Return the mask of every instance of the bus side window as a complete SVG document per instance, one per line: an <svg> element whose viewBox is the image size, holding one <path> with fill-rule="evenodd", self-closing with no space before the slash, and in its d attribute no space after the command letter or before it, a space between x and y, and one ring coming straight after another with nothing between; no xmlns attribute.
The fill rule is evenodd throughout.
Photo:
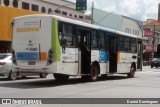
<svg viewBox="0 0 160 107"><path fill-rule="evenodd" d="M60 22L59 27L59 39L62 46L69 47L76 47L76 42L75 29L74 25L67 23ZM60 33L61 32L63 33Z"/></svg>
<svg viewBox="0 0 160 107"><path fill-rule="evenodd" d="M109 38L106 32L105 35L104 39L106 40L104 40L105 46L105 50L108 51L109 51Z"/></svg>
<svg viewBox="0 0 160 107"><path fill-rule="evenodd" d="M130 52L131 48L130 47L130 39L127 37L125 37L124 40L124 51L126 52Z"/></svg>
<svg viewBox="0 0 160 107"><path fill-rule="evenodd" d="M136 39L135 38L131 38L131 51L132 53L136 53L137 52Z"/></svg>
<svg viewBox="0 0 160 107"><path fill-rule="evenodd" d="M124 50L124 37L122 36L119 37L118 50L123 52Z"/></svg>
<svg viewBox="0 0 160 107"><path fill-rule="evenodd" d="M94 49L98 49L98 40L97 31L93 31L91 37L91 48Z"/></svg>
<svg viewBox="0 0 160 107"><path fill-rule="evenodd" d="M102 32L100 32L99 37L99 49L103 49L104 51L105 47L105 40L104 33Z"/></svg>

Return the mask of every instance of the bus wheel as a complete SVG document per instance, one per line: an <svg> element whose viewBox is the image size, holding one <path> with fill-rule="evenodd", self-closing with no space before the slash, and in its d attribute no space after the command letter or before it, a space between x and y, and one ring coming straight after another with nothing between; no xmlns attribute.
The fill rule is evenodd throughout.
<svg viewBox="0 0 160 107"><path fill-rule="evenodd" d="M58 81L67 81L69 79L69 75L59 74L53 74L54 78Z"/></svg>
<svg viewBox="0 0 160 107"><path fill-rule="evenodd" d="M16 80L17 78L17 73L15 72L10 71L8 78L8 79L12 80Z"/></svg>
<svg viewBox="0 0 160 107"><path fill-rule="evenodd" d="M128 78L134 78L135 73L136 69L134 65L132 65L130 69L130 73L126 74L128 75Z"/></svg>
<svg viewBox="0 0 160 107"><path fill-rule="evenodd" d="M40 73L40 78L46 78L47 74L48 73Z"/></svg>
<svg viewBox="0 0 160 107"><path fill-rule="evenodd" d="M99 67L95 64L93 64L91 68L90 77L91 82L92 81L96 81L98 78L99 71Z"/></svg>

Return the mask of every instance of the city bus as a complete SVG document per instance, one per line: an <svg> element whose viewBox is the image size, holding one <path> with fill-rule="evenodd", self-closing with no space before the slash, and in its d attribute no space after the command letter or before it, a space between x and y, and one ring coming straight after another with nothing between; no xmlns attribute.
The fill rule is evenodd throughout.
<svg viewBox="0 0 160 107"><path fill-rule="evenodd" d="M137 66L141 66L141 61L140 59L142 51L142 39L137 37L136 35L129 34L114 30L90 24L58 16L52 15L44 15L32 15L17 17L13 20L12 24L13 28L12 53L13 70L16 72L39 72L43 73L52 74L56 80L61 81L68 80L69 76L81 76L83 80L87 80L96 81L100 75L105 78L108 74L112 74L116 73L121 74L127 74L128 78L133 78L137 69Z"/></svg>

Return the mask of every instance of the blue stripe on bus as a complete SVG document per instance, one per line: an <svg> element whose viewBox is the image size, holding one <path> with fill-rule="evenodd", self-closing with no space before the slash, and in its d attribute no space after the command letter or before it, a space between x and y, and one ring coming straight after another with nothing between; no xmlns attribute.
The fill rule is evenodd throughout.
<svg viewBox="0 0 160 107"><path fill-rule="evenodd" d="M39 52L17 52L16 55L16 59L19 60L39 60L40 59L39 56Z"/></svg>
<svg viewBox="0 0 160 107"><path fill-rule="evenodd" d="M100 50L100 60L99 58L100 62L105 62L109 61L109 56L108 52L107 52L104 50Z"/></svg>

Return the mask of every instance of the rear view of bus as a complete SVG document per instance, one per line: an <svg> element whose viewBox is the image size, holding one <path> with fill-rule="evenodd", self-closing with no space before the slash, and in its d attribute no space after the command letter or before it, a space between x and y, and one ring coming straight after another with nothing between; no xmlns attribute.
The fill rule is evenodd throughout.
<svg viewBox="0 0 160 107"><path fill-rule="evenodd" d="M31 16L19 17L14 19L12 24L13 28L13 36L12 49L13 47L12 54L13 70L19 72L39 72L44 73L48 72L46 67L53 63L53 56L54 52L52 48L51 47L51 20L53 20L49 17L36 15L37 16Z"/></svg>

